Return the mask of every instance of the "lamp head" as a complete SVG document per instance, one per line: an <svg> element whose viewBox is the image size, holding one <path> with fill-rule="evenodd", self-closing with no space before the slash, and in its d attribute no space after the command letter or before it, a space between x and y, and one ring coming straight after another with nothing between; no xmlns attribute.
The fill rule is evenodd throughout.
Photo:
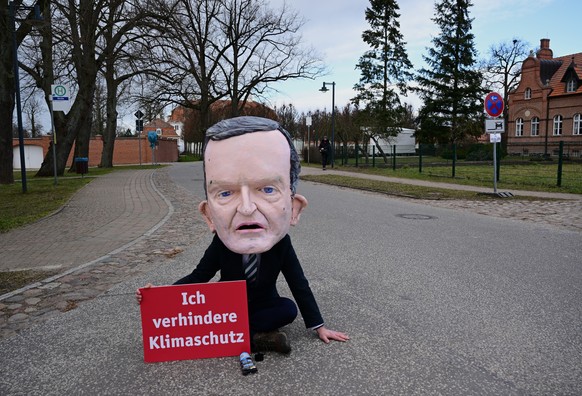
<svg viewBox="0 0 582 396"><path fill-rule="evenodd" d="M322 88L319 90L322 92L327 92L330 90L326 87L326 83L324 81Z"/></svg>

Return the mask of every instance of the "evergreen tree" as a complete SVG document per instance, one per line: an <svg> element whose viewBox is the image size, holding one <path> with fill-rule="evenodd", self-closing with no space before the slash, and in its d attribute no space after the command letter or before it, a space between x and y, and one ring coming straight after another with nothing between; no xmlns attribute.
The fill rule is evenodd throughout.
<svg viewBox="0 0 582 396"><path fill-rule="evenodd" d="M481 87L482 76L476 67L476 59L477 55L474 44L474 36L471 32L472 20L469 16L469 9L472 5L471 0L442 0L435 5L435 16L432 20L440 27L440 34L432 39L433 47L428 49L428 55L422 57L428 66L420 70L417 79L419 86L416 90L423 100L423 105L419 112L420 128L416 135L422 143L457 143L469 136L480 136L483 132L483 108L482 99L484 92Z"/></svg>
<svg viewBox="0 0 582 396"><path fill-rule="evenodd" d="M399 18L399 6L395 0L370 0L370 5L365 12L365 18L371 27L362 34L363 41L369 45L371 49L364 53L355 67L361 71L360 81L353 87L358 95L351 100L359 110L361 125L367 128L372 138L391 136L397 135L404 110L399 98L399 93L405 95L407 90L407 81L412 78L412 65L408 58L400 29Z"/></svg>

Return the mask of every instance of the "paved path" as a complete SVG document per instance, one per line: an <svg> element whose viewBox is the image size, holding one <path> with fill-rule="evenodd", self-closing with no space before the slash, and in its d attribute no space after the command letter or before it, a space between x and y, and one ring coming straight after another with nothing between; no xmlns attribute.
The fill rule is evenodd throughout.
<svg viewBox="0 0 582 396"><path fill-rule="evenodd" d="M0 254L0 271L31 270L55 270L61 272L107 255L146 234L155 231L157 225L165 220L170 213L170 207L163 197L156 189L152 181L153 169L115 172L99 177L83 188L58 212L33 224L0 235L0 244L3 248Z"/></svg>
<svg viewBox="0 0 582 396"><path fill-rule="evenodd" d="M59 313L73 309L81 302L96 297L115 285L158 267L166 260L179 254L201 236L207 235L207 228L197 214L196 206L200 199L171 181L168 176L168 167L157 170L143 170L115 172L95 180L79 191L61 211L34 224L0 235L0 270L17 270L32 268L58 271L57 275L13 292L0 296L0 339L16 335L19 331ZM465 210L498 217L511 218L582 232L582 195L541 193L544 197L568 199L564 201L544 201L500 200L495 202L448 200L414 200L426 204L458 210ZM327 170L325 174L343 174L389 181L458 189L487 190L476 187L417 181ZM301 174L324 174L321 169L304 167ZM524 191L525 195L539 194Z"/></svg>

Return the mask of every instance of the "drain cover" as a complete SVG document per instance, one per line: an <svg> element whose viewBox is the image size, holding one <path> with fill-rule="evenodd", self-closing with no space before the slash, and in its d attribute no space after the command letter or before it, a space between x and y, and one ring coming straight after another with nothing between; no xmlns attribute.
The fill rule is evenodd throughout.
<svg viewBox="0 0 582 396"><path fill-rule="evenodd" d="M400 217L405 219L418 220L425 220L436 219L436 217L428 215L418 214L398 214L397 217Z"/></svg>

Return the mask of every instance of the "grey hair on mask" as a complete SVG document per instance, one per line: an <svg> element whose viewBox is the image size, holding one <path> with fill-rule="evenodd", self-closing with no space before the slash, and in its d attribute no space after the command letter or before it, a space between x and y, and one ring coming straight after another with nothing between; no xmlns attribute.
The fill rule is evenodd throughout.
<svg viewBox="0 0 582 396"><path fill-rule="evenodd" d="M288 142L290 150L290 187L293 195L295 195L301 168L299 157L293 144L290 134L277 122L273 120L265 118L253 116L243 116L223 120L210 127L206 132L203 152L205 153L209 140L216 141L223 140L248 133L259 132L263 132L277 130L281 132ZM204 188L206 194L206 174L204 169Z"/></svg>

